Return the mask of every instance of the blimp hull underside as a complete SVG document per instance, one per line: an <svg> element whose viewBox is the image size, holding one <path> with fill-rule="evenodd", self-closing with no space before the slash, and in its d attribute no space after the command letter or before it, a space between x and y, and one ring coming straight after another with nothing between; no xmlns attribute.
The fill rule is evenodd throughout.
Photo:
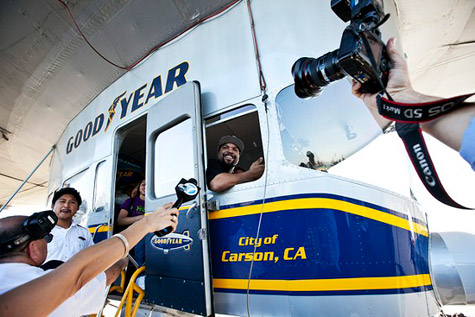
<svg viewBox="0 0 475 317"><path fill-rule="evenodd" d="M251 316L378 316L382 317L387 316L434 316L437 309L434 300L429 300L433 296L425 292L420 292L411 294L373 295L335 296L306 296L262 295L254 294L250 295L249 302ZM215 292L214 300L216 312L242 316L247 315L246 309L246 294L225 293Z"/></svg>

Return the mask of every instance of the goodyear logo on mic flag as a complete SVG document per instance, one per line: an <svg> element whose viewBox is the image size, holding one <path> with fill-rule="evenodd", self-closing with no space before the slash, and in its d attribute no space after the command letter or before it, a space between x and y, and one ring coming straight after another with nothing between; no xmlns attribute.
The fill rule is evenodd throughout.
<svg viewBox="0 0 475 317"><path fill-rule="evenodd" d="M198 189L197 186L191 183L187 183L178 185L178 186L184 189L182 190L189 196L193 196L197 194L198 193Z"/></svg>
<svg viewBox="0 0 475 317"><path fill-rule="evenodd" d="M162 237L155 236L150 240L150 244L155 248L161 250L166 254L171 250L184 249L185 251L189 251L190 247L194 240L189 236L189 231L185 231L181 234L177 233L172 233Z"/></svg>

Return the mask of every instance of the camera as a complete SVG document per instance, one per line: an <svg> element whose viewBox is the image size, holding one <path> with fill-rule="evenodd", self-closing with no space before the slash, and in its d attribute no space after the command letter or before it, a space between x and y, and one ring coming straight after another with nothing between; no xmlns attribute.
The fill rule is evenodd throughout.
<svg viewBox="0 0 475 317"><path fill-rule="evenodd" d="M44 238L45 236L49 234L56 224L58 219L56 214L51 210L46 210L46 211L34 213L25 220L23 224L25 230L30 236L31 240L35 240Z"/></svg>
<svg viewBox="0 0 475 317"><path fill-rule="evenodd" d="M340 47L317 58L302 57L296 61L292 67L292 74L294 78L296 95L301 98L313 97L319 95L325 86L334 81L350 76L362 84L360 92L377 93L386 86L390 67L385 45L382 41L378 26L385 22L388 16L384 14L382 0L331 0L331 8L338 17L345 22L351 20L350 25L346 27L341 38Z"/></svg>
<svg viewBox="0 0 475 317"><path fill-rule="evenodd" d="M45 210L47 211L38 212L34 213L26 219L23 223L23 233L22 233L11 238L6 241L2 241L0 245L0 255L7 253L15 249L23 244L28 241L38 240L47 237L56 224L58 219L56 214L51 210Z"/></svg>

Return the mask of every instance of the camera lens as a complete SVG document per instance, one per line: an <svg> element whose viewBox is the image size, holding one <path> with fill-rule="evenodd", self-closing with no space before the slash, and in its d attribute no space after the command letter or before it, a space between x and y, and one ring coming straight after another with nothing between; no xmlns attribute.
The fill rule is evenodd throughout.
<svg viewBox="0 0 475 317"><path fill-rule="evenodd" d="M295 92L298 97L303 98L313 97L319 95L325 86L334 81L342 78L346 75L339 65L338 60L338 49L337 49L322 56L316 59L303 57L296 61L292 67L292 74L294 78L295 86Z"/></svg>

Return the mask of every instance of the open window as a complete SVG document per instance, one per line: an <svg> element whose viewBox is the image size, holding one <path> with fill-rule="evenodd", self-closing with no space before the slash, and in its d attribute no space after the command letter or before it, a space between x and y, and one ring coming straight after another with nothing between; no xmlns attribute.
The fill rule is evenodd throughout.
<svg viewBox="0 0 475 317"><path fill-rule="evenodd" d="M205 120L206 132L206 139L207 143L206 150L208 159L217 159L218 142L221 137L227 135L235 135L244 142L245 148L240 157L237 167L244 170L248 170L252 163L260 157L264 158L261 134L257 109L254 105L249 104L234 109L211 117Z"/></svg>
<svg viewBox="0 0 475 317"><path fill-rule="evenodd" d="M117 218L120 211L120 206L129 198L134 187L144 178L145 172L146 133L146 116L142 116L131 123L120 129L117 133L117 139L120 144L117 163L115 191L114 214L114 232L121 232L124 228L117 225Z"/></svg>

